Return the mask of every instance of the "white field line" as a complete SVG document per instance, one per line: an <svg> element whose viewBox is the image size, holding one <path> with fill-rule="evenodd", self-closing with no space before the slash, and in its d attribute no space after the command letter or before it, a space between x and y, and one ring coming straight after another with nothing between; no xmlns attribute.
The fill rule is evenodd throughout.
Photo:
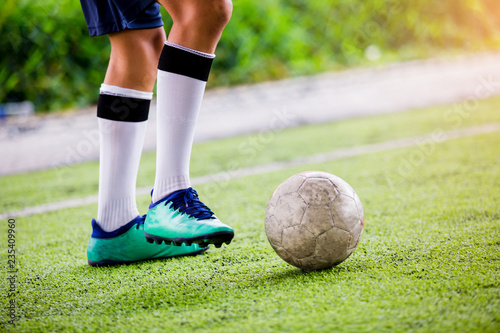
<svg viewBox="0 0 500 333"><path fill-rule="evenodd" d="M373 153L396 149L416 146L431 142L438 143L455 139L496 132L500 130L500 123L493 123L489 124L444 132L437 132L415 137L405 138L341 149L330 152L303 157L281 162L277 162L234 170L193 178L192 181L193 186L204 184L220 182L255 175L267 173L310 164L315 164ZM98 199L98 195L92 195L87 197L68 200L31 207L15 211L0 214L0 219L20 217L49 212L70 208L83 206L97 203ZM137 188L137 195L150 194L151 187Z"/></svg>

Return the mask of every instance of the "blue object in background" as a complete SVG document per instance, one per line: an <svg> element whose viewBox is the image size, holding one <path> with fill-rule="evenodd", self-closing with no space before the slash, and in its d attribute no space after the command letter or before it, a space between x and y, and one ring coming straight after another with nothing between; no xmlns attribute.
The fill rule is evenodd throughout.
<svg viewBox="0 0 500 333"><path fill-rule="evenodd" d="M9 116L26 115L30 115L34 114L34 106L32 102L28 101L23 101L25 102L14 103L10 103L0 104L0 119Z"/></svg>

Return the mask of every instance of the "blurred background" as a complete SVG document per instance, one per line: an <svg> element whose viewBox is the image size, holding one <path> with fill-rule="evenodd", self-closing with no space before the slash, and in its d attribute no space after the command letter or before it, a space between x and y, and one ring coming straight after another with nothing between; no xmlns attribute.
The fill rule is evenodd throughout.
<svg viewBox="0 0 500 333"><path fill-rule="evenodd" d="M224 86L280 79L354 67L360 67L410 60L500 49L500 3L496 0L321 0L317 1L303 0L234 0L234 14L217 49L217 57L208 87ZM107 37L89 38L78 0L49 0L43 1L3 0L0 15L0 103L31 101L37 113L82 107L96 103L98 97L97 90L103 80L110 49ZM167 13L163 12L165 27L168 33L171 22Z"/></svg>

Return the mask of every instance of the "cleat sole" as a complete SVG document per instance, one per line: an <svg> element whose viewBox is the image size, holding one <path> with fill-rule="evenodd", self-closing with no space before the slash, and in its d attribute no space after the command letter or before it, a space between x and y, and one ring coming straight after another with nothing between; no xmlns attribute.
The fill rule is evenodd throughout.
<svg viewBox="0 0 500 333"><path fill-rule="evenodd" d="M205 247L211 244L214 244L216 248L220 248L223 243L230 244L234 236L234 232L230 231L222 231L210 234L202 235L196 237L188 238L181 237L171 238L167 238L146 233L145 232L146 239L151 239L157 244L161 244L163 241L167 244L172 244L176 246L181 246L182 244L191 245L194 243L199 245L201 247Z"/></svg>
<svg viewBox="0 0 500 333"><path fill-rule="evenodd" d="M91 266L96 267L104 267L118 265L127 264L125 265L146 261L153 261L179 257L186 257L191 256L202 255L209 248L203 248L193 252L185 254L170 256L161 257L155 258L149 258L137 260L124 261L116 260L106 260L96 261L88 260L88 264Z"/></svg>

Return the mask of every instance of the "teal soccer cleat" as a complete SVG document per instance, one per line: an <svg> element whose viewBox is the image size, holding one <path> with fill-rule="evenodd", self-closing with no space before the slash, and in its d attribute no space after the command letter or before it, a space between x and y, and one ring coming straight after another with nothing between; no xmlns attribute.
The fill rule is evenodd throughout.
<svg viewBox="0 0 500 333"><path fill-rule="evenodd" d="M189 246L178 246L164 245L160 246L148 243L144 235L144 216L139 216L127 224L112 232L104 232L93 218L92 225L93 231L87 249L88 264L92 266L101 266L123 264L147 260L160 259L201 254L206 251L209 247L201 247L196 244Z"/></svg>
<svg viewBox="0 0 500 333"><path fill-rule="evenodd" d="M150 205L145 222L144 229L144 233L148 242L159 244L163 242L167 244L173 244L178 246L182 244L190 245L194 243L204 246L210 244L214 244L217 248L221 247L223 243L229 244L234 236L234 232L232 228L220 221L209 208L200 201L197 192L191 188L176 191L159 201Z"/></svg>

